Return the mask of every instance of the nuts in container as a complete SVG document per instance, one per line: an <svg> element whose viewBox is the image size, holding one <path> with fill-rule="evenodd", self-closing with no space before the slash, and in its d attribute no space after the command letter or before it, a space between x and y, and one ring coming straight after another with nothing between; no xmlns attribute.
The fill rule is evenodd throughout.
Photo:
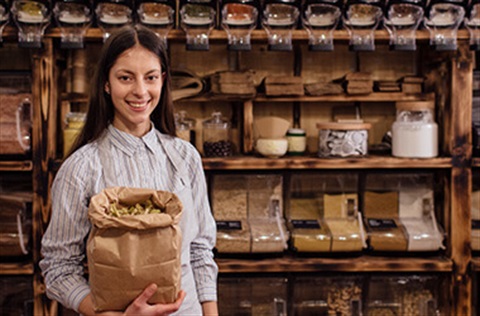
<svg viewBox="0 0 480 316"><path fill-rule="evenodd" d="M203 149L205 157L225 157L233 155L233 145L231 141L231 127L230 122L222 118L221 112L213 112L211 118L203 122Z"/></svg>

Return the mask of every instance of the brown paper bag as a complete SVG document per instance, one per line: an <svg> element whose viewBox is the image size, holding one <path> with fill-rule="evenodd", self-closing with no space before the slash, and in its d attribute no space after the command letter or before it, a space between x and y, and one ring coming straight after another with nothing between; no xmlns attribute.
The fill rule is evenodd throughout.
<svg viewBox="0 0 480 316"><path fill-rule="evenodd" d="M87 243L87 253L90 285L93 300L96 311L123 310L151 283L155 283L159 286L156 294L150 299L148 303L171 303L175 301L181 285L181 232L178 225L181 217L183 207L178 197L174 194L169 192L135 188L114 187L106 189L91 198L88 214L92 227ZM155 207L163 211L159 214L127 215L116 217L109 215L109 209L112 204L122 207L128 207L150 199Z"/></svg>

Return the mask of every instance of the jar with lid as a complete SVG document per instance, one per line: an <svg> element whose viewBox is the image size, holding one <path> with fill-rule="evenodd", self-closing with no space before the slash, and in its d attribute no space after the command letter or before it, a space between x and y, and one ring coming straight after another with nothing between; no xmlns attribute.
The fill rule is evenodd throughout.
<svg viewBox="0 0 480 316"><path fill-rule="evenodd" d="M86 117L86 113L80 112L69 112L66 117L66 126L63 132L63 152L64 158L69 153L71 149L82 129L84 125Z"/></svg>
<svg viewBox="0 0 480 316"><path fill-rule="evenodd" d="M287 153L290 155L302 155L305 153L306 149L306 133L304 129L298 128L292 128L288 130L286 135L288 143L288 148Z"/></svg>
<svg viewBox="0 0 480 316"><path fill-rule="evenodd" d="M185 111L179 111L179 112L175 114L176 131L178 137L195 145L195 132L194 127L195 129L196 120L187 116L187 112Z"/></svg>
<svg viewBox="0 0 480 316"><path fill-rule="evenodd" d="M434 101L420 101L416 102L397 102L396 107L397 110L396 119L392 126L392 155L397 157L420 158L430 158L438 156L438 126L434 120Z"/></svg>
<svg viewBox="0 0 480 316"><path fill-rule="evenodd" d="M221 112L214 112L211 117L203 122L203 149L205 157L220 157L231 156L233 153L233 146L231 140L231 124L226 120L222 118Z"/></svg>

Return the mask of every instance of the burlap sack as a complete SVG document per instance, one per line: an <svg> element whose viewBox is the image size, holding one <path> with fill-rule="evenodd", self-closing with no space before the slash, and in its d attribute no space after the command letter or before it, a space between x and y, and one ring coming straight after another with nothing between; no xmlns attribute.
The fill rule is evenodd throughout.
<svg viewBox="0 0 480 316"><path fill-rule="evenodd" d="M176 298L181 286L181 232L178 225L181 217L183 207L178 197L174 194L169 192L135 188L113 187L105 190L91 198L88 214L92 227L87 243L87 251L90 286L93 300L96 311L123 310L151 283L155 283L159 286L156 294L150 299L149 303L172 303ZM116 217L109 215L109 206L113 204L127 207L149 200L158 208L162 210L162 214L127 215Z"/></svg>

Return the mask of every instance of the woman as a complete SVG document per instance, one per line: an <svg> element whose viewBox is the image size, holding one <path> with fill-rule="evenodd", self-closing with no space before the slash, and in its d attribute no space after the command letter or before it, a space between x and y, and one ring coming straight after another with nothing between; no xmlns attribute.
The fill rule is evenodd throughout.
<svg viewBox="0 0 480 316"><path fill-rule="evenodd" d="M107 187L120 186L149 188L174 192L181 199L184 209L180 225L182 230L182 289L176 303L149 305L146 301L155 293L156 285L152 284L124 311L123 315L167 315L175 311L180 315L218 315L216 300L216 279L218 270L213 258L213 249L216 235L215 224L209 207L206 185L200 157L196 149L187 142L175 137L173 106L170 90L170 73L164 46L155 33L141 26L128 26L111 35L103 47L93 82L86 123L70 155L63 163L57 174L52 187L52 217L42 241L42 254L45 258L39 263L44 275L49 297L85 315L94 314L89 286L83 275L83 262L85 258L85 241L91 227L87 215L88 205L91 197ZM107 312L107 316L121 313Z"/></svg>

